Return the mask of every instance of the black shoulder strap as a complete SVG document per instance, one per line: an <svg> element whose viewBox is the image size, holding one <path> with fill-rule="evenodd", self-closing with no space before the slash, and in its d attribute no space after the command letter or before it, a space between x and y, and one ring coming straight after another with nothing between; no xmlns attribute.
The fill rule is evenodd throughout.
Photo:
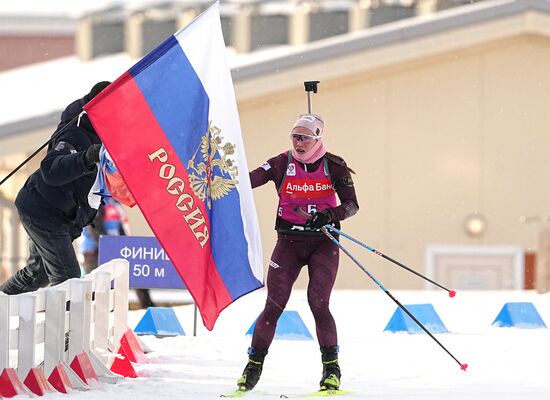
<svg viewBox="0 0 550 400"><path fill-rule="evenodd" d="M331 153L327 152L324 157L333 162L339 165L344 167L351 173L355 174L355 171L348 166L347 165L345 161L340 157Z"/></svg>
<svg viewBox="0 0 550 400"><path fill-rule="evenodd" d="M281 188L286 177L286 172L288 171L288 167L293 158L291 150L288 151L286 170L285 168L285 174L284 172L283 177L277 188L277 193L279 193L280 195Z"/></svg>

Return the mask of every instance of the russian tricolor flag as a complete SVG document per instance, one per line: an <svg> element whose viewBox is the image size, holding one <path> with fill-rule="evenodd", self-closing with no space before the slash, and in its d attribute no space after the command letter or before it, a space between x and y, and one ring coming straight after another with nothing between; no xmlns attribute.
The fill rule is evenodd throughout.
<svg viewBox="0 0 550 400"><path fill-rule="evenodd" d="M217 1L189 25L161 44L84 107L89 117L150 226L178 271L200 310L205 326L211 331L220 312L237 298L263 286L263 270L259 229L246 162L233 86L227 62L219 15L219 5Z"/></svg>

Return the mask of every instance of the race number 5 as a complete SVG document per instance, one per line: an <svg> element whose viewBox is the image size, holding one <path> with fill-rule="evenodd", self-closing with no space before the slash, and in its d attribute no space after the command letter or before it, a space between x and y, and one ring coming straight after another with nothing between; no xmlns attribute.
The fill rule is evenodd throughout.
<svg viewBox="0 0 550 400"><path fill-rule="evenodd" d="M308 207L307 212L310 214L315 214L317 211L317 205L313 204L309 204Z"/></svg>

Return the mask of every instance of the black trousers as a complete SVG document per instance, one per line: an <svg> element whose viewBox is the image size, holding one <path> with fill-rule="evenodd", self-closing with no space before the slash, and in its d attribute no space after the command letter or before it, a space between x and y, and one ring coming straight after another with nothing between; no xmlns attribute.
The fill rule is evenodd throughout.
<svg viewBox="0 0 550 400"><path fill-rule="evenodd" d="M52 224L20 213L20 220L29 237L29 256L26 266L17 272L0 286L0 290L6 294L11 295L34 291L42 287L59 284L71 278L79 278L82 274L72 243L74 239L67 227L57 224Z"/></svg>

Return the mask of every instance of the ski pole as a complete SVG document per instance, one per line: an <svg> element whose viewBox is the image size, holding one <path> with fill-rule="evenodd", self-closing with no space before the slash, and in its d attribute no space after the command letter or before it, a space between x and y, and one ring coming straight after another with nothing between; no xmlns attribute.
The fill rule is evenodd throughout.
<svg viewBox="0 0 550 400"><path fill-rule="evenodd" d="M363 247L372 252L388 260L412 273L447 291L451 298L455 296L456 292L447 288L423 275L392 258L375 249L372 247L365 244L345 233L334 227L330 225L327 225L328 229L333 231ZM313 216L302 209L297 205L293 210L299 214L309 219Z"/></svg>
<svg viewBox="0 0 550 400"><path fill-rule="evenodd" d="M375 278L357 259L328 232L327 227L331 227L328 224L321 228L321 231L349 257L378 285L380 289L384 291L394 302L436 342L441 348L459 364L461 370L466 371L468 364L460 362L442 343L438 341L418 319L405 307L384 287L382 283Z"/></svg>
<svg viewBox="0 0 550 400"><path fill-rule="evenodd" d="M65 125L58 131L54 132L50 139L42 145L28 157L13 170L4 178L0 182L0 186L12 176L20 169L29 161L37 155L41 150L52 142L56 137L67 129L79 116L75 116L70 122Z"/></svg>
<svg viewBox="0 0 550 400"><path fill-rule="evenodd" d="M434 281L414 270L410 268L398 261L386 255L374 248L365 244L345 233L332 226L329 226L329 229L350 240L383 258L393 263L414 274L435 285L442 289L446 290L451 298L456 295L456 291L449 289Z"/></svg>

